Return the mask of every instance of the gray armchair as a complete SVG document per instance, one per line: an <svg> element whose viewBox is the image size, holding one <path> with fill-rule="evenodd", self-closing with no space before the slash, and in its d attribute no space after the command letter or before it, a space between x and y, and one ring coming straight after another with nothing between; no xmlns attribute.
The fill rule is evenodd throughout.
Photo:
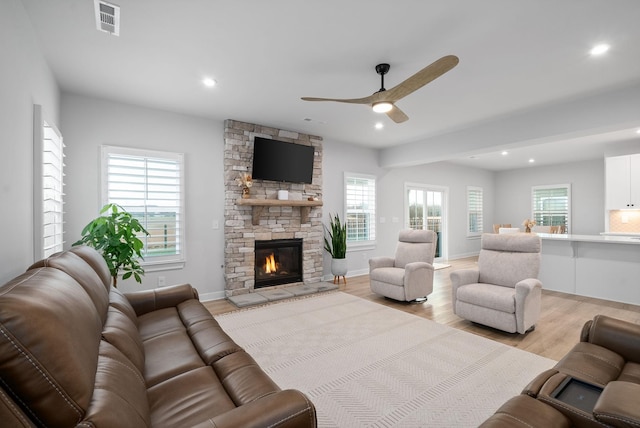
<svg viewBox="0 0 640 428"><path fill-rule="evenodd" d="M396 300L403 301L424 300L433 290L433 277L434 273L433 262L437 240L437 236L435 232L428 230L409 230L400 231L395 257L377 257L369 260L370 274L370 287L373 292Z"/></svg>
<svg viewBox="0 0 640 428"><path fill-rule="evenodd" d="M483 234L477 269L467 269L455 271L450 274L452 285L452 303L454 313L467 320L512 333L518 332L522 334L534 328L540 316L541 300L541 283L537 278L539 274L541 241L537 235L526 233L517 233L513 234Z"/></svg>

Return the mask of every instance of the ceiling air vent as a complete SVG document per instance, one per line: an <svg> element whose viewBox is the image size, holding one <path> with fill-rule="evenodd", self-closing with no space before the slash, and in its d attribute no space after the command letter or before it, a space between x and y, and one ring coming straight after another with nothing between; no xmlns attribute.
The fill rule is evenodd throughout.
<svg viewBox="0 0 640 428"><path fill-rule="evenodd" d="M96 26L98 30L106 32L119 37L120 25L120 7L116 5L100 0L94 0L96 22Z"/></svg>

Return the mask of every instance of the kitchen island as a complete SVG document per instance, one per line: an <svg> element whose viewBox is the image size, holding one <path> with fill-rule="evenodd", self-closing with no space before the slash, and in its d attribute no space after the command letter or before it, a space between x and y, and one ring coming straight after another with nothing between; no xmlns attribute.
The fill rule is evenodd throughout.
<svg viewBox="0 0 640 428"><path fill-rule="evenodd" d="M542 239L542 253L540 273L539 277L544 289L633 304L640 305L640 236L567 235L537 233Z"/></svg>

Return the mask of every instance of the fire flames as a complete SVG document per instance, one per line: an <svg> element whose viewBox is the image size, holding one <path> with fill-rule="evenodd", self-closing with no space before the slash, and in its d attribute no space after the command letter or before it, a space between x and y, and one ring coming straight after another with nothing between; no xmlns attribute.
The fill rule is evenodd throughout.
<svg viewBox="0 0 640 428"><path fill-rule="evenodd" d="M273 253L266 257L265 261L265 265L264 267L265 273L269 274L272 273L276 273L276 264L274 255Z"/></svg>

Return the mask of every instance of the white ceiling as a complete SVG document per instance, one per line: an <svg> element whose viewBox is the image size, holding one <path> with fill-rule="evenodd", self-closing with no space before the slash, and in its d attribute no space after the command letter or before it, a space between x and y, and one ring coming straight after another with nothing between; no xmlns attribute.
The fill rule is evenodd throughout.
<svg viewBox="0 0 640 428"><path fill-rule="evenodd" d="M313 134L332 140L383 149L420 142L522 112L638 84L640 80L640 0L481 0L384 0L315 1L291 0L113 0L121 6L121 33L119 38L96 30L92 0L23 0L50 66L62 90L134 104L222 120L229 118ZM467 150L450 151L448 158L456 162L495 170L517 168L534 156L537 165L602 156L606 145L639 138L640 116L637 124L612 124L606 132L566 141L547 141L539 147L515 148L502 157L501 147L484 147L470 160ZM384 84L389 89L438 58L450 54L460 57L459 66L397 103L411 119L400 125L362 105L304 102L300 96L348 98L364 97L378 90L381 84L373 66L384 61L392 65ZM612 49L600 58L587 55L594 43L608 42ZM208 75L219 83L212 89L204 88L200 80ZM382 130L373 129L376 121L385 124Z"/></svg>

